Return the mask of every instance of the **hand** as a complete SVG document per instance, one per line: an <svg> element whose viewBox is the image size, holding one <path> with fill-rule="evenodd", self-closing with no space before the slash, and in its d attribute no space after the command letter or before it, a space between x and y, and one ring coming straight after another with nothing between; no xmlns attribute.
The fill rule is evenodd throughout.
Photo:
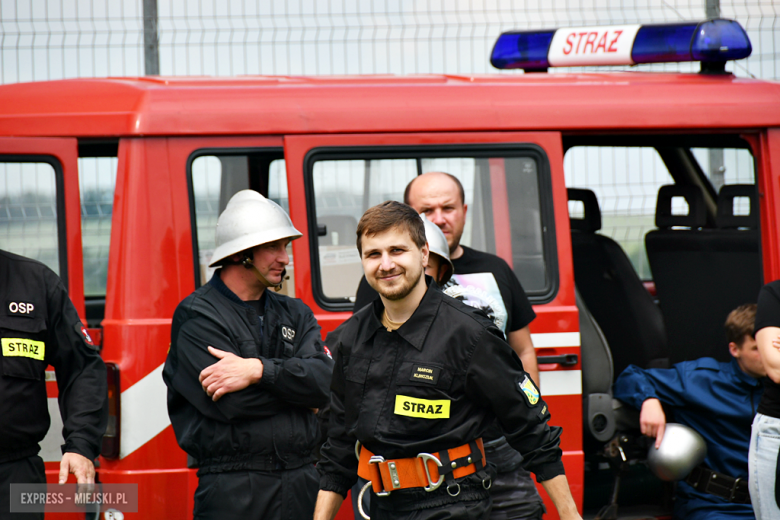
<svg viewBox="0 0 780 520"><path fill-rule="evenodd" d="M655 398L649 398L643 402L640 414L640 423L641 433L647 436L656 438L655 447L659 448L664 434L666 422L665 414L659 400Z"/></svg>
<svg viewBox="0 0 780 520"><path fill-rule="evenodd" d="M205 392L216 402L225 394L242 390L260 381L263 373L263 363L257 358L243 358L234 354L216 349L209 345L208 352L220 360L218 362L202 370L199 376L199 380Z"/></svg>
<svg viewBox="0 0 780 520"><path fill-rule="evenodd" d="M78 484L94 484L95 480L95 471L93 462L87 458L79 454L72 452L66 452L63 456L60 464L59 479L59 484L63 484L67 482L68 476L71 473L76 476Z"/></svg>

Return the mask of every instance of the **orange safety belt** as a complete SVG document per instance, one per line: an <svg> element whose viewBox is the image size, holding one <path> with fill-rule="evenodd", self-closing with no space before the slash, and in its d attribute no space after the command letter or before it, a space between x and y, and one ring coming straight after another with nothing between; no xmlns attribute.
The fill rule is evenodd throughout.
<svg viewBox="0 0 780 520"><path fill-rule="evenodd" d="M478 472L486 467L486 461L482 439L480 438L473 442L435 454L421 453L414 457L384 460L384 457L375 455L362 445L360 450L358 470L358 476L371 482L373 491L378 495L383 496L400 489L423 488L427 491L432 491L440 486L445 479L444 475L451 473L453 479L464 477Z"/></svg>

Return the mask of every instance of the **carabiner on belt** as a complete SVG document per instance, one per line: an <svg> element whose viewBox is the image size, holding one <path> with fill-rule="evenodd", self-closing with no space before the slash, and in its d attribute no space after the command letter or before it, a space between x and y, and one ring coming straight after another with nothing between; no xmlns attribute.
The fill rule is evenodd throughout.
<svg viewBox="0 0 780 520"><path fill-rule="evenodd" d="M358 510L359 514L366 520L371 520L369 516L364 512L363 507L363 498L366 491L372 485L372 481L368 481L362 488L360 492L357 500Z"/></svg>

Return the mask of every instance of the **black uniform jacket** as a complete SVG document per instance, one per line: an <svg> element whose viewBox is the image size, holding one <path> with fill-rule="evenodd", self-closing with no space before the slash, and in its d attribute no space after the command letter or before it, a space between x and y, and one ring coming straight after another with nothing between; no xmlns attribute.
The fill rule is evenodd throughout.
<svg viewBox="0 0 780 520"><path fill-rule="evenodd" d="M262 470L298 467L313 460L312 452L319 437L316 417L312 409L327 405L333 362L325 352L319 326L309 308L299 300L266 291L264 318L259 318L254 308L240 300L221 280L217 271L209 283L198 289L179 304L173 316L171 348L162 374L168 389L168 410L179 445L199 461L200 473L256 469ZM259 358L265 365L261 381L242 390L224 395L216 403L207 395L199 381L200 371L219 361L207 351L208 346L246 358Z"/></svg>
<svg viewBox="0 0 780 520"><path fill-rule="evenodd" d="M481 436L493 419L497 417L510 444L524 456L524 467L537 474L537 480L543 481L564 473L559 445L560 428L548 426L549 410L501 333L484 314L434 289L429 278L429 287L419 306L409 320L393 333L381 326L382 301L378 300L360 310L337 329L336 344L330 346L337 353L331 389L331 415L327 441L321 452L323 459L317 466L321 474L320 488L344 495L355 484L357 465L354 442L358 440L373 453L388 458L413 457L422 452L433 453L462 445Z"/></svg>
<svg viewBox="0 0 780 520"><path fill-rule="evenodd" d="M45 436L50 426L45 379L45 370L48 365L54 366L59 390L59 406L63 421L64 452L75 452L92 460L98 456L108 417L106 367L87 334L60 278L45 265L37 261L0 250L0 336L3 345L0 361L0 463L36 455L40 449L38 444Z"/></svg>

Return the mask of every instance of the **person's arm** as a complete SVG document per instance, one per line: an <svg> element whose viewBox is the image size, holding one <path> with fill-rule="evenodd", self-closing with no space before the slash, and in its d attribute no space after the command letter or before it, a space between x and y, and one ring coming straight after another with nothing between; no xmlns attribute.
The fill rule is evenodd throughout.
<svg viewBox="0 0 780 520"><path fill-rule="evenodd" d="M89 341L82 323L59 278L53 273L46 273L49 338L47 345L53 354L46 359L55 369L59 393L58 402L63 421L63 436L66 442L62 448L63 456L60 465L60 483L64 483L69 473L76 475L77 483L94 483L95 472L93 461L99 455L102 438L107 426L108 412L106 368L98 352L98 348Z"/></svg>
<svg viewBox="0 0 780 520"><path fill-rule="evenodd" d="M485 331L476 343L480 351L474 353L467 371L467 391L483 402L487 402L499 421L509 444L523 455L525 468L535 474L538 482L542 483L553 502L562 520L577 520L581 518L577 510L565 476L560 445L561 428L549 426L550 411L536 388L528 387L532 382L526 381L528 374L520 368L496 329Z"/></svg>
<svg viewBox="0 0 780 520"><path fill-rule="evenodd" d="M549 426L550 411L528 374L523 371L514 354L501 337L498 329L492 328L484 331L475 341L476 349L466 370L466 393L476 402L485 403L497 418L509 444L523 456L525 469L535 473L538 481L542 482L564 474L560 444L561 427Z"/></svg>
<svg viewBox="0 0 780 520"><path fill-rule="evenodd" d="M208 346L208 352L217 359L216 363L205 368L199 373L199 381L205 392L216 402L224 395L242 390L253 384L257 384L262 378L264 365L261 360L256 358L243 358L232 353L224 351Z"/></svg>
<svg viewBox="0 0 780 520"><path fill-rule="evenodd" d="M635 408L640 410L640 429L643 435L656 438L656 449L660 446L665 429L666 417L662 407L662 403L680 407L685 405L687 389L686 363L680 363L669 369L642 369L634 365L629 365L620 375L614 384L613 397Z"/></svg>
<svg viewBox="0 0 780 520"><path fill-rule="evenodd" d="M507 342L520 359L523 365L523 369L530 375L535 383L540 386L538 363L536 353L531 336L529 325L535 319L536 315L522 285L514 272L503 259L498 259L504 265L503 272L500 276L500 289L509 319L507 330Z"/></svg>
<svg viewBox="0 0 780 520"><path fill-rule="evenodd" d="M780 279L763 286L758 295L755 322L755 337L762 362L767 372L767 376L775 383L780 384L780 352L774 344L780 334Z"/></svg>
<svg viewBox="0 0 780 520"><path fill-rule="evenodd" d="M532 378L537 385L540 386L537 358L534 346L532 340L529 327L527 326L515 331L509 332L507 340L512 349L518 356L523 364L523 368Z"/></svg>
<svg viewBox="0 0 780 520"><path fill-rule="evenodd" d="M333 520L335 517L344 499L344 497L337 493L330 491L320 490L318 494L314 514L314 520Z"/></svg>
<svg viewBox="0 0 780 520"><path fill-rule="evenodd" d="M219 360L200 372L199 379L204 390L215 401L219 400L223 395L242 390L252 385L256 384L281 400L293 405L314 409L324 406L328 402L330 379L333 362L329 355L325 353L319 326L309 309L298 322L300 338L292 358L285 359L263 358L256 359L237 356L229 352L224 352L209 346L208 351Z"/></svg>
<svg viewBox="0 0 780 520"><path fill-rule="evenodd" d="M344 499L357 480L358 461L355 455L356 438L346 430L345 414L346 373L349 369L350 360L344 353L355 338L344 338L342 333L348 321L328 337L338 340L331 345L335 354L335 362L331 385L330 413L327 438L320 451L321 458L316 467L320 475L319 487L320 493L317 506L324 518L331 518L328 514L334 514L340 503L331 493ZM320 497L324 501L321 506Z"/></svg>
<svg viewBox="0 0 780 520"><path fill-rule="evenodd" d="M543 487L552 500L559 514L561 520L582 520L572 495L565 475L559 475L551 479L542 482Z"/></svg>
<svg viewBox="0 0 780 520"><path fill-rule="evenodd" d="M334 363L330 355L326 353L320 327L311 311L307 306L298 321L295 350L292 358L282 359L260 358L264 366L262 376L258 385L285 402L290 404L313 409L325 406L329 401L331 380Z"/></svg>
<svg viewBox="0 0 780 520"><path fill-rule="evenodd" d="M257 358L245 358L229 350L221 350L210 346L205 347L213 362L200 370L197 378L206 394L215 402L224 399L227 395L243 392L241 399L234 399L249 405L260 404L247 399L256 398L264 392L284 403L311 409L319 408L327 404L329 395L328 389L333 362L325 352L320 333L320 328L310 310L300 320L298 328L300 338L292 358L287 359ZM202 355L205 341L202 337L195 351ZM185 335L187 325L197 320L191 320L182 329L180 337ZM228 340L228 349L235 349ZM225 345L225 337L220 344Z"/></svg>
<svg viewBox="0 0 780 520"><path fill-rule="evenodd" d="M768 377L774 382L780 384L780 350L772 344L779 339L780 333L780 327L768 326L757 331L755 337L763 364L766 369Z"/></svg>
<svg viewBox="0 0 780 520"><path fill-rule="evenodd" d="M688 366L691 362L682 362L669 369L642 369L634 365L629 365L619 376L613 385L613 397L622 401L639 410L646 399L655 398L668 405L680 407L686 405L687 381L689 379Z"/></svg>
<svg viewBox="0 0 780 520"><path fill-rule="evenodd" d="M230 352L235 357L242 357L239 348L233 343L220 324L197 315L189 315L187 309L177 309L173 319L171 348L163 372L163 377L168 387L182 396L203 415L217 421L226 422L241 419L254 419L272 416L285 408L285 403L257 384L247 386L243 389L222 395L216 402L204 389L199 380L200 372L219 361L208 350L209 344L224 352Z"/></svg>

